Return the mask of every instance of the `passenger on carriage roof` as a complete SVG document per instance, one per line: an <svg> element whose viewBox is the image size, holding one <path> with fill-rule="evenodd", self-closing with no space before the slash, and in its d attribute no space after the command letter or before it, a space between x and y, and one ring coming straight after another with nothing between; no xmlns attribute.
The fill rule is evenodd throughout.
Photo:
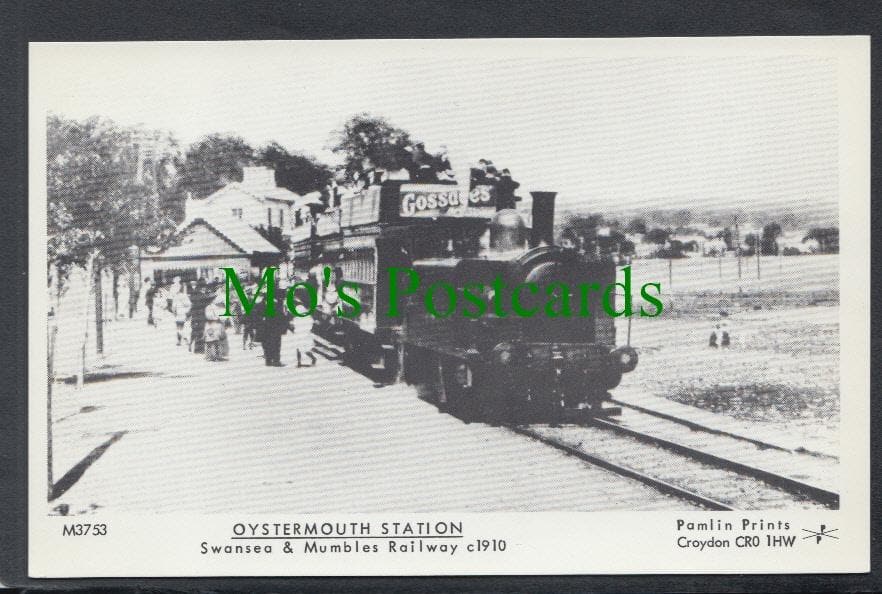
<svg viewBox="0 0 882 594"><path fill-rule="evenodd" d="M361 171L356 181L358 185L365 187L372 185L380 184L382 173L376 166L370 158L366 158L362 160L361 167Z"/></svg>
<svg viewBox="0 0 882 594"><path fill-rule="evenodd" d="M508 169L503 169L502 174L496 185L497 189L497 202L496 206L497 210L508 209L514 209L517 201L519 198L515 196L514 192L520 186L519 182L513 180Z"/></svg>
<svg viewBox="0 0 882 594"><path fill-rule="evenodd" d="M487 178L493 182L498 181L499 175L498 171L493 164L489 159L486 163L486 170Z"/></svg>
<svg viewBox="0 0 882 594"><path fill-rule="evenodd" d="M482 185L486 184L487 170L487 161L483 159L479 159L477 167L472 167L470 171L470 178L471 186Z"/></svg>
<svg viewBox="0 0 882 594"><path fill-rule="evenodd" d="M441 150L435 161L435 167L437 179L442 181L453 180L455 179L455 173L450 162L446 145L441 145Z"/></svg>
<svg viewBox="0 0 882 594"><path fill-rule="evenodd" d="M425 150L424 143L417 143L412 150L412 160L410 170L412 180L421 183L430 183L438 180L433 167L432 158Z"/></svg>

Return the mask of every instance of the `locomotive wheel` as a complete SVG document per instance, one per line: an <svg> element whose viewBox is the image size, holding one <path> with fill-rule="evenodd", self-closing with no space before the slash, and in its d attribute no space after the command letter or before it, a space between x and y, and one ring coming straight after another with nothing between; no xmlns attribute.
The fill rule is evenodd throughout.
<svg viewBox="0 0 882 594"><path fill-rule="evenodd" d="M563 411L561 404L562 395L559 391L560 387L555 388L549 378L538 378L532 382L528 389L530 397L529 401L524 401L518 408L520 413L519 422L559 424Z"/></svg>
<svg viewBox="0 0 882 594"><path fill-rule="evenodd" d="M604 402L612 396L609 393L604 391L592 391L587 398L592 415L599 416L605 416L603 406Z"/></svg>
<svg viewBox="0 0 882 594"><path fill-rule="evenodd" d="M510 404L508 396L509 390L495 382L485 382L481 384L480 392L481 396L479 405L482 420L487 423L494 426L509 421L516 420L516 416L509 407Z"/></svg>
<svg viewBox="0 0 882 594"><path fill-rule="evenodd" d="M623 375L621 371L613 369L609 369L601 376L600 381L601 386L606 390L610 390L618 386L622 379Z"/></svg>

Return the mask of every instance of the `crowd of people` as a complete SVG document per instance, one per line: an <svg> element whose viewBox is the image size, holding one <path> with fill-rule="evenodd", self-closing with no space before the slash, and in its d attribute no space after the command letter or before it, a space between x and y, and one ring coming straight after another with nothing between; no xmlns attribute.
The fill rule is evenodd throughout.
<svg viewBox="0 0 882 594"><path fill-rule="evenodd" d="M380 167L367 158L363 159L360 168L355 177L354 183L345 188L351 191L359 191L368 186L377 184L387 181L412 181L418 183L446 183L455 182L456 178L448 156L446 147L442 146L439 153L433 154L427 152L423 143L417 143L412 146L405 147L407 158L402 160L392 167Z"/></svg>
<svg viewBox="0 0 882 594"><path fill-rule="evenodd" d="M470 171L470 189L479 186L488 186L496 189L496 210L514 209L519 198L514 192L520 187L520 183L513 180L509 169L503 167L501 174L490 160L480 159L476 167L472 167Z"/></svg>
<svg viewBox="0 0 882 594"><path fill-rule="evenodd" d="M446 146L442 145L438 153L433 154L427 151L423 143L417 143L413 145L405 147L408 157L400 162L400 166L383 168L376 165L368 158L363 159L353 183L346 183L342 174L332 182L328 190L331 196L337 196L358 193L368 186L380 184L385 181L411 181L417 183L456 183L456 176L450 160ZM470 169L470 190L478 186L488 186L494 189L497 210L513 208L520 199L515 193L520 184L512 178L509 169L503 168L500 173L491 160L481 159Z"/></svg>
<svg viewBox="0 0 882 594"><path fill-rule="evenodd" d="M209 282L204 279L188 282L175 277L172 282L161 286L150 279L145 280L145 302L148 325L157 327L159 318L168 313L174 319L176 330L176 346L186 346L189 352L201 354L209 361L226 361L229 356L230 345L229 336L230 332L241 336L242 350L252 350L257 343L261 346L265 365L281 367L281 348L282 336L289 332L294 332L294 322L284 303L285 289L277 287L275 291L275 316L265 316L267 304L262 296L247 314L238 298L231 298L230 316L226 316L226 291L224 283L218 277ZM312 366L318 361L305 340L309 340L309 332L294 334L301 339L296 346L298 368L303 366L303 359L309 359ZM252 301L257 287L252 285L245 288L248 301Z"/></svg>

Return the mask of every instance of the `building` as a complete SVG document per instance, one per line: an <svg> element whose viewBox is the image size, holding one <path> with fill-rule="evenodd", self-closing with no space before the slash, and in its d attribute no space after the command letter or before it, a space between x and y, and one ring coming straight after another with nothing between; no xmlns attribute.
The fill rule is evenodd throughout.
<svg viewBox="0 0 882 594"><path fill-rule="evenodd" d="M185 222L197 218L206 218L214 220L223 215L228 215L241 221L254 228L261 227L265 228L276 227L286 232L293 228L294 214L303 200L301 196L289 190L276 186L275 173L272 169L264 167L244 167L242 181L230 183L203 199L187 198Z"/></svg>
<svg viewBox="0 0 882 594"><path fill-rule="evenodd" d="M284 252L264 237L269 228L288 230L293 227L294 213L300 206L302 199L298 194L276 186L273 169L261 167L245 167L242 182L231 183L203 199L187 199L184 221L179 225L169 247L151 252L147 249L141 256L141 275L163 283L177 277L187 280L224 278L223 267L233 267L242 278L259 276L261 268L278 265L284 260Z"/></svg>
<svg viewBox="0 0 882 594"><path fill-rule="evenodd" d="M792 230L783 232L776 240L778 247L779 253L786 253L786 255L807 254L818 253L821 249L818 241L814 239L805 239L808 230Z"/></svg>
<svg viewBox="0 0 882 594"><path fill-rule="evenodd" d="M682 246L682 254L687 257L700 256L705 255L707 251L706 248L707 239L702 233L688 232L675 232L670 237L670 241L679 241Z"/></svg>
<svg viewBox="0 0 882 594"><path fill-rule="evenodd" d="M725 255L728 251L728 247L725 241L721 238L712 238L706 240L703 245L704 255L718 257Z"/></svg>
<svg viewBox="0 0 882 594"><path fill-rule="evenodd" d="M141 257L142 278L150 277L161 283L167 282L177 276L184 280L224 278L223 267L233 267L241 278L259 276L261 268L278 264L282 258L282 252L247 224L231 216L209 219L197 217L179 227L171 246L153 253L144 252Z"/></svg>

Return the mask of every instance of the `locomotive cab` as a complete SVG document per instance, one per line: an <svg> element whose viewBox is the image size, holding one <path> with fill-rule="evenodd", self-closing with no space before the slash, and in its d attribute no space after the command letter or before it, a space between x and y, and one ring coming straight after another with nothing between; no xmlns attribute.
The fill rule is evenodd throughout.
<svg viewBox="0 0 882 594"><path fill-rule="evenodd" d="M561 421L570 416L605 414L602 404L624 374L636 365L636 353L616 351L614 322L602 309L600 292L586 289L614 282L615 267L611 260L596 261L555 246L530 249L516 258L494 257L454 260L428 259L412 263L426 291L409 299L405 316L406 340L405 380L423 388L423 396L462 418L496 421ZM531 284L539 288L535 292L526 289ZM443 291L430 289L439 286L448 287Z"/></svg>

